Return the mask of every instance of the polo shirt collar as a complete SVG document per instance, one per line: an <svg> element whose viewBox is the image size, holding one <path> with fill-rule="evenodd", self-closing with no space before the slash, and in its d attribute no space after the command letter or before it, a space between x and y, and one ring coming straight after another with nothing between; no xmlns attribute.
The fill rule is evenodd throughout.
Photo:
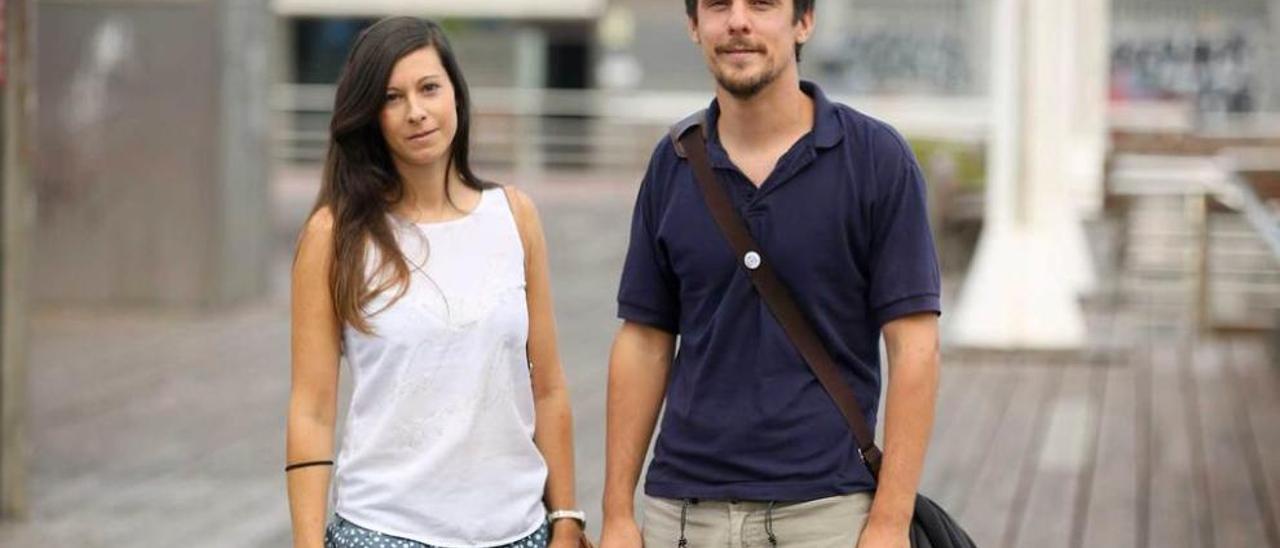
<svg viewBox="0 0 1280 548"><path fill-rule="evenodd" d="M813 146L819 149L825 149L833 147L840 143L843 137L843 133L837 109L818 85L810 81L802 80L800 84L801 90L812 98L814 105L814 126L810 134L806 138L811 137ZM709 130L709 141L715 144L715 148L721 148L718 135L718 121L720 114L718 99L713 99L707 111L706 123Z"/></svg>

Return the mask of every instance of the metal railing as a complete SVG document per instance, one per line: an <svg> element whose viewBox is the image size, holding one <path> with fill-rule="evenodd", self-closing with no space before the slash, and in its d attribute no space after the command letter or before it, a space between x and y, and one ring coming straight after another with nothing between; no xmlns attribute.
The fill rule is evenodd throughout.
<svg viewBox="0 0 1280 548"><path fill-rule="evenodd" d="M1252 186L1239 175L1229 157L1121 156L1116 161L1111 176L1111 192L1139 202L1130 213L1130 229L1126 270L1134 278L1125 290L1144 293L1150 305L1173 311L1188 310L1196 326L1202 330L1225 329L1267 330L1280 328L1275 321L1280 313L1280 216L1257 195Z"/></svg>
<svg viewBox="0 0 1280 548"><path fill-rule="evenodd" d="M653 149L669 125L708 104L710 92L569 90L504 88L473 88L473 156L478 163L511 167L518 170L547 168L638 169L646 164ZM974 142L985 140L987 131L987 100L970 97L902 97L856 96L832 98L876 114L911 136ZM290 161L320 161L325 154L334 90L333 85L279 84L273 89L272 106L276 122L274 145L277 158Z"/></svg>
<svg viewBox="0 0 1280 548"><path fill-rule="evenodd" d="M671 117L665 115L674 106L693 111L697 103L681 97L665 97L665 109L657 109L644 98L565 90L477 89L473 91L473 157L477 163L517 167L589 167L610 168L642 166ZM322 160L328 145L328 123L331 112L333 85L280 85L274 90L273 105L278 124L274 142L277 158L305 162Z"/></svg>

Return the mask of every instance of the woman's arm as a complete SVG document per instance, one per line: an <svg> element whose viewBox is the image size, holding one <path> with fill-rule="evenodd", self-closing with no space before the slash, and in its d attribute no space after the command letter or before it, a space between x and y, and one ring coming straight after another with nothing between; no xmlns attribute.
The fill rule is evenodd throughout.
<svg viewBox="0 0 1280 548"><path fill-rule="evenodd" d="M524 246L529 320L528 354L532 365L532 382L536 411L536 427L534 440L549 467L544 500L549 510L576 509L574 469L573 424L569 394L558 351L545 237L535 206L523 191L507 188ZM575 520L563 519L553 524L553 543L559 546L576 546L582 533L579 525Z"/></svg>
<svg viewBox="0 0 1280 548"><path fill-rule="evenodd" d="M291 317L292 385L287 420L286 461L292 463L332 459L340 351L340 332L329 287L329 270L333 254L333 219L329 210L321 208L308 222L301 237L293 269ZM327 500L331 471L331 466L313 466L287 471L287 484L295 548L318 548L323 547Z"/></svg>

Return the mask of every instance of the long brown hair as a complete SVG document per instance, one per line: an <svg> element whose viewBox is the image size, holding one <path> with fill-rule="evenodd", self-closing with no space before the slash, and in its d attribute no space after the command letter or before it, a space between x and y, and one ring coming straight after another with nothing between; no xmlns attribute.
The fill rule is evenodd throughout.
<svg viewBox="0 0 1280 548"><path fill-rule="evenodd" d="M364 333L372 333L365 307L377 295L397 287L396 300L407 290L410 273L408 262L399 248L389 217L390 208L404 197L404 186L381 131L379 117L385 102L386 87L395 64L410 53L429 47L437 51L454 89L457 114L457 130L448 154L445 187L448 200L448 176L455 168L463 184L480 191L496 185L478 178L471 169L469 158L471 106L468 88L455 56L441 27L432 21L409 17L391 17L379 21L361 32L348 55L337 85L330 131L330 142L320 191L313 213L327 206L333 214L333 259L328 276L337 319ZM371 244L378 251L379 264L370 277L366 272L367 254ZM371 287L371 278L379 281Z"/></svg>

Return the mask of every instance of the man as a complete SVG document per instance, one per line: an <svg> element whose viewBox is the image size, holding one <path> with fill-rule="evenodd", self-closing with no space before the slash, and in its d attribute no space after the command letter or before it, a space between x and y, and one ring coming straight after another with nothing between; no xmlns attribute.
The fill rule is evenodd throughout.
<svg viewBox="0 0 1280 548"><path fill-rule="evenodd" d="M624 320L611 352L607 429L607 461L602 548L681 546L759 546L906 547L913 503L932 422L938 375L939 272L927 220L924 179L906 143L891 127L845 106L831 103L816 85L798 79L798 54L814 29L814 0L686 0L689 30L717 83L716 97L705 117L709 163L751 232L854 389L866 416L874 425L880 390L879 337L883 332L889 361L884 453L879 485L865 468L843 417L759 296L707 208L689 163L669 138L658 144L639 192L619 295L619 316ZM634 515L635 487L664 397L667 406L646 481L643 534Z"/></svg>

